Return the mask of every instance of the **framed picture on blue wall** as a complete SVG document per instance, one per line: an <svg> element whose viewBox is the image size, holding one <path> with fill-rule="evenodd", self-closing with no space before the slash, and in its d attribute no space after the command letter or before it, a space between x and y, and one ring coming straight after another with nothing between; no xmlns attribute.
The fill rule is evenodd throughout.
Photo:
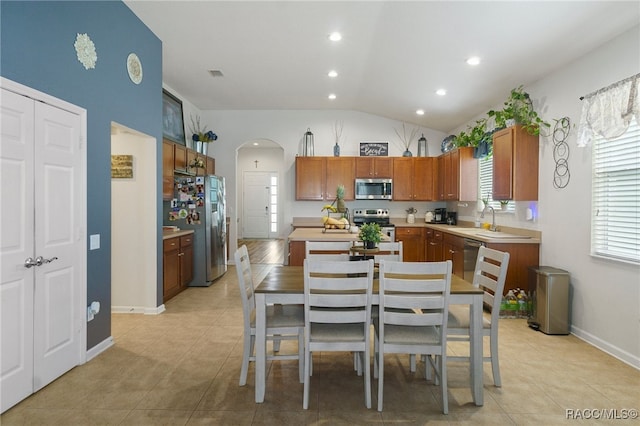
<svg viewBox="0 0 640 426"><path fill-rule="evenodd" d="M163 137L174 142L182 145L186 145L184 127L182 102L176 97L164 89L163 90Z"/></svg>

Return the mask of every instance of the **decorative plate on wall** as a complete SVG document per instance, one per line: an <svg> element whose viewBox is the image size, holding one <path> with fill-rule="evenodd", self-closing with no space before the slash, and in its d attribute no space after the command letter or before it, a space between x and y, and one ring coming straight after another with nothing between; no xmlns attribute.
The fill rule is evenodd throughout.
<svg viewBox="0 0 640 426"><path fill-rule="evenodd" d="M86 33L84 34L77 33L76 42L75 40L74 46L77 54L77 58L87 70L95 68L95 65L97 61L97 55L94 43Z"/></svg>
<svg viewBox="0 0 640 426"><path fill-rule="evenodd" d="M142 65L138 57L135 53L130 53L127 58L127 70L130 78L132 82L136 84L140 84L143 78L143 74Z"/></svg>
<svg viewBox="0 0 640 426"><path fill-rule="evenodd" d="M441 146L441 150L444 154L445 153L452 150L455 146L454 139L455 141L455 135L450 135L445 138L442 142Z"/></svg>

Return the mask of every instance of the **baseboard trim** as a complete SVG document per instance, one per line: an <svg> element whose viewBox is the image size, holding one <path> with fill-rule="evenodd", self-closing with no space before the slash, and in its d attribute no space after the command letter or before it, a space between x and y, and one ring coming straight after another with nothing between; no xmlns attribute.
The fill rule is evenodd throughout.
<svg viewBox="0 0 640 426"><path fill-rule="evenodd" d="M640 358L630 353L612 345L596 336L572 325L571 328L571 333L582 340L592 345L608 354L633 367L640 370Z"/></svg>
<svg viewBox="0 0 640 426"><path fill-rule="evenodd" d="M166 310L164 303L159 306L154 308L143 307L141 306L112 306L111 311L112 313L125 314L134 314L155 315L160 314Z"/></svg>
<svg viewBox="0 0 640 426"><path fill-rule="evenodd" d="M87 362L94 358L115 344L112 336L110 336L104 340L91 348L86 352L86 362Z"/></svg>

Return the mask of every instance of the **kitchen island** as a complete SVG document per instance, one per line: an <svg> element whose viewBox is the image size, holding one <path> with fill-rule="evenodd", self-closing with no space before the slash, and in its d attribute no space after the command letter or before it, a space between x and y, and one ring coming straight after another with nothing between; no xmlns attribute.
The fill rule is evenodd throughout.
<svg viewBox="0 0 640 426"><path fill-rule="evenodd" d="M352 233L347 230L327 230L325 233L323 228L297 228L287 236L287 246L289 251L288 258L288 264L292 266L302 266L305 256L305 241L342 241L355 242L359 241L358 233ZM383 236L383 241L387 241L389 237Z"/></svg>

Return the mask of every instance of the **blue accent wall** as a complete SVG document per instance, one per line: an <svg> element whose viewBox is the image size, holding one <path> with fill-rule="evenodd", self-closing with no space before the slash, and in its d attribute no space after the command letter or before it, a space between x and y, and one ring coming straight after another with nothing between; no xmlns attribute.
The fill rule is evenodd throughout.
<svg viewBox="0 0 640 426"><path fill-rule="evenodd" d="M111 187L110 166L112 121L155 137L158 142L156 164L161 165L162 148L162 45L160 40L146 27L124 3L117 1L81 1L77 2L47 1L1 1L0 6L0 74L4 77L87 109L87 240L91 234L101 234L101 248L87 252L87 302L96 300L101 302L101 310L106 315L97 315L93 321L87 323L87 350L111 336ZM98 58L95 69L86 70L77 58L74 44L77 33L87 33L95 44ZM125 60L132 51L137 54L143 65L143 82L137 86L129 79ZM148 190L156 191L158 203L156 207L158 223L162 223L161 166L157 170L157 186ZM158 305L162 304L162 264L158 261ZM160 260L161 243L156 250ZM160 228L157 241L162 241Z"/></svg>

